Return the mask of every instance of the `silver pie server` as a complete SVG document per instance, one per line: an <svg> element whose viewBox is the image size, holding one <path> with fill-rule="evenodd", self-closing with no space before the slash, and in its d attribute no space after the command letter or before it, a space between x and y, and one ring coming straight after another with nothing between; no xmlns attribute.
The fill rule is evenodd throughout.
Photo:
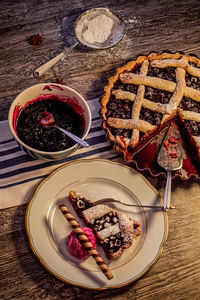
<svg viewBox="0 0 200 300"><path fill-rule="evenodd" d="M165 211L169 211L168 210L170 206L171 196L171 182L172 172L178 170L182 168L183 160L183 150L181 142L181 139L178 127L177 126L174 122L172 122L168 129L168 130L165 136L158 154L157 161L159 165L167 171L167 180L165 190L163 206Z"/></svg>

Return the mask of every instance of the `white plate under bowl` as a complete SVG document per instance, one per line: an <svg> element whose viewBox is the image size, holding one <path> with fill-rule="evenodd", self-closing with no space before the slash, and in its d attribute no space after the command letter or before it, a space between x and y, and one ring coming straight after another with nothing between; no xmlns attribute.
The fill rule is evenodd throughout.
<svg viewBox="0 0 200 300"><path fill-rule="evenodd" d="M131 204L154 205L162 206L160 195L154 187L140 174L125 165L107 160L97 159L84 159L75 161L65 164L51 173L39 186L36 190L28 206L26 214L26 228L30 244L33 251L48 271L61 280L74 285L90 289L98 289L117 288L128 284L140 278L157 260L161 254L164 242L166 241L168 228L167 214L160 208L153 209L151 208L129 207L118 204L112 204L114 208L126 214L131 218L142 221L142 235L134 241L132 246L124 251L118 259L112 260L107 259L101 247L97 246L97 249L113 274L113 278L109 281L98 267L92 257L84 261L76 259L69 253L66 242L66 237L72 230L71 226L66 220L59 209L61 203L65 204L81 226L85 226L77 216L68 200L69 191L74 190L92 201L104 198L111 197Z"/></svg>

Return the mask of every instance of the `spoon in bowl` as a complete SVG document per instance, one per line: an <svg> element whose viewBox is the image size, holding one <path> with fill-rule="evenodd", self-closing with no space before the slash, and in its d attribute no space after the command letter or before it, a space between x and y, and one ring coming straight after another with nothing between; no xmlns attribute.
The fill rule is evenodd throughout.
<svg viewBox="0 0 200 300"><path fill-rule="evenodd" d="M52 127L56 128L65 134L73 140L79 144L83 147L89 147L89 145L88 143L77 136L66 130L60 127L56 124L55 125L55 120L53 115L52 114L48 112L44 112L41 117L39 121L39 124L45 127Z"/></svg>

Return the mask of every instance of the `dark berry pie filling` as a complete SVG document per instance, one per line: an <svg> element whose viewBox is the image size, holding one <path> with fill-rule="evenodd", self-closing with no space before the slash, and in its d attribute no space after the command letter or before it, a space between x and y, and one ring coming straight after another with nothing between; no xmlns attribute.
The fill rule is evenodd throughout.
<svg viewBox="0 0 200 300"><path fill-rule="evenodd" d="M186 123L186 128L190 131L193 136L199 136L200 134L200 122L196 122L192 120L188 120L184 123Z"/></svg>
<svg viewBox="0 0 200 300"><path fill-rule="evenodd" d="M140 112L140 119L148 122L153 125L159 126L162 120L163 115L161 113L155 112L154 112L146 108L142 107L141 111Z"/></svg>
<svg viewBox="0 0 200 300"><path fill-rule="evenodd" d="M162 68L153 67L150 65L149 64L148 75L149 76L151 76L160 78L170 81L176 82L176 76L175 69L174 67L170 67Z"/></svg>
<svg viewBox="0 0 200 300"><path fill-rule="evenodd" d="M120 248L124 243L124 238L122 236L121 232L117 233L119 234L112 235L104 239L104 244L103 246L105 250L109 252L110 255L112 255L120 249Z"/></svg>
<svg viewBox="0 0 200 300"><path fill-rule="evenodd" d="M161 103L164 104L169 103L170 99L172 95L170 92L159 90L152 87L146 87L145 90L144 98L145 98L153 102Z"/></svg>
<svg viewBox="0 0 200 300"><path fill-rule="evenodd" d="M74 201L73 205L76 210L80 212L84 211L84 210L89 208L94 205L93 204L93 203L87 200L83 197L77 197Z"/></svg>
<svg viewBox="0 0 200 300"><path fill-rule="evenodd" d="M42 116L45 112L49 112L53 115L55 120L55 124L72 133L80 137L83 135L84 129L84 121L82 116L69 104L64 101L60 100L56 98L34 101L22 109L17 122L17 132L18 136L22 142L31 147L38 150L50 152L61 151L70 147L76 143L56 128L52 127L45 127L40 124L40 120Z"/></svg>
<svg viewBox="0 0 200 300"><path fill-rule="evenodd" d="M200 79L199 77L195 77L191 75L188 73L186 75L185 81L186 79L186 86L199 90L200 90Z"/></svg>

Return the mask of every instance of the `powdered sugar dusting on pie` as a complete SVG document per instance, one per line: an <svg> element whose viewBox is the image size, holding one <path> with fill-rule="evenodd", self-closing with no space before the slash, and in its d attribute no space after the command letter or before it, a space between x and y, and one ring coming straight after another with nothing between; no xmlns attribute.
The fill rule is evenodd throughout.
<svg viewBox="0 0 200 300"><path fill-rule="evenodd" d="M99 237L103 240L104 240L112 235L115 235L119 233L120 232L120 228L119 224L114 224L116 225L110 226L98 232Z"/></svg>
<svg viewBox="0 0 200 300"><path fill-rule="evenodd" d="M99 218L100 218L105 215L112 211L112 210L109 206L101 204L97 205L99 206L94 206L87 209L83 211L83 214L84 216L88 221L89 222L94 219Z"/></svg>
<svg viewBox="0 0 200 300"><path fill-rule="evenodd" d="M124 238L124 242L128 244L130 244L133 240L135 238L133 224L127 216L121 213L118 213L118 216L120 228Z"/></svg>

